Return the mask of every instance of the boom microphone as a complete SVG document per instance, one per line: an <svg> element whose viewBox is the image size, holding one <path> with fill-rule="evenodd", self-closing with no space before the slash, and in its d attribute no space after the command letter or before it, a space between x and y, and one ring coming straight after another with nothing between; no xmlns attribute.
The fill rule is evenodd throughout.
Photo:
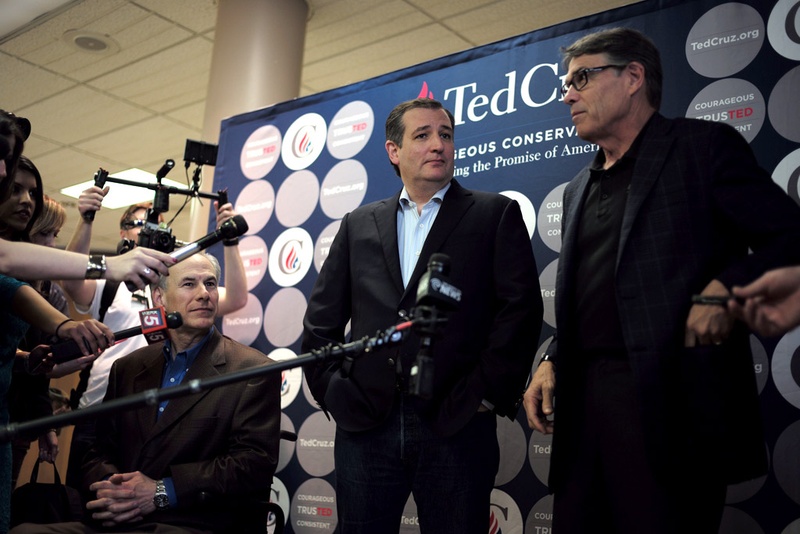
<svg viewBox="0 0 800 534"><path fill-rule="evenodd" d="M180 313L176 312L165 314L162 307L140 311L140 317L141 325L113 333L116 342L142 334L150 344L167 339L167 330L180 327L183 323ZM84 356L76 341L71 339L51 345L52 359L55 363L61 363Z"/></svg>
<svg viewBox="0 0 800 534"><path fill-rule="evenodd" d="M218 229L203 237L198 240L172 252L170 255L179 262L200 251L225 239L232 239L240 236L247 232L249 227L246 221L242 215L236 215L222 223Z"/></svg>

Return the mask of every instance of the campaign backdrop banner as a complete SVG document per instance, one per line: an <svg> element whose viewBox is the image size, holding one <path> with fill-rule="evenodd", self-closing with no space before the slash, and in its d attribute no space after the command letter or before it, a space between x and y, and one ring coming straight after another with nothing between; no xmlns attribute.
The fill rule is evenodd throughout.
<svg viewBox="0 0 800 534"><path fill-rule="evenodd" d="M220 320L223 333L280 361L298 357L306 301L343 216L359 205L390 196L402 187L385 153L384 120L397 103L420 96L440 99L455 117L456 179L467 188L500 192L520 202L538 266L545 312L542 336L529 342L538 359L554 334L555 279L559 254L562 193L567 182L594 157L599 147L580 140L559 92L566 74L559 51L587 32L614 26L634 27L652 38L661 51L665 77L662 114L730 123L749 141L760 162L795 200L800 202L800 107L797 96L800 85L800 0L721 2L717 0L649 1L540 30L337 89L229 118L222 123L214 188L227 188L236 210L246 218L250 230L240 243L250 292L245 308ZM765 422L771 472L764 477L729 488L721 532L750 534L800 532L800 330L777 339L751 338ZM297 442L283 441L271 498L286 512L286 533L332 533L337 524L333 453L335 422L327 419L312 398L299 368L282 372L283 429L297 433ZM491 533L549 533L553 501L546 488L551 438L531 431L521 410L516 420L497 419L501 459L490 509ZM402 522L401 533L419 532L415 503L409 498ZM742 421L742 433L751 431L752 421ZM692 517L686 517L687 532L692 530Z"/></svg>

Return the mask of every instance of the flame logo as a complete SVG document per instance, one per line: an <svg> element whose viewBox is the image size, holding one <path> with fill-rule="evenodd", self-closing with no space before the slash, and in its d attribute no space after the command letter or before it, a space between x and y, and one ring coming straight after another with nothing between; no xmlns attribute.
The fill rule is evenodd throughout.
<svg viewBox="0 0 800 534"><path fill-rule="evenodd" d="M287 393L288 393L290 388L287 373L286 371L282 371L281 376L281 396L283 396Z"/></svg>
<svg viewBox="0 0 800 534"><path fill-rule="evenodd" d="M435 98L433 92L429 90L428 85L426 81L423 81L423 82L422 86L418 95L418 98L424 98L433 99Z"/></svg>
<svg viewBox="0 0 800 534"><path fill-rule="evenodd" d="M287 274L291 274L299 270L301 262L298 250L302 248L302 244L296 240L292 240L285 244L281 251L281 257L280 268L283 273Z"/></svg>
<svg viewBox="0 0 800 534"><path fill-rule="evenodd" d="M490 520L489 531L488 529L489 534L502 534L502 530L499 523L498 519L493 510L490 513Z"/></svg>
<svg viewBox="0 0 800 534"><path fill-rule="evenodd" d="M307 125L309 126L304 126L297 132L293 146L294 157L301 158L312 153L313 151L313 142L312 144L313 137L316 131L313 126Z"/></svg>

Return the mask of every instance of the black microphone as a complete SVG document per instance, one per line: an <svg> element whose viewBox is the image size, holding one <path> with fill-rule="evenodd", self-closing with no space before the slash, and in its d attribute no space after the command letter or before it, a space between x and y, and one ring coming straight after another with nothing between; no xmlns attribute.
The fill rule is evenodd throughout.
<svg viewBox="0 0 800 534"><path fill-rule="evenodd" d="M231 239L236 238L246 233L249 227L246 221L242 215L236 215L222 223L219 228L198 240L172 252L170 255L179 262L200 251L225 239Z"/></svg>
<svg viewBox="0 0 800 534"><path fill-rule="evenodd" d="M446 254L436 253L430 256L428 263L428 269L421 278L417 290L417 304L414 310L414 318L415 328L420 334L420 348L410 372L409 390L412 394L423 399L429 399L433 396L434 362L432 355L433 340L439 329L447 320L445 312L456 309L460 303L462 295L461 290L454 286L447 276L450 268L450 258Z"/></svg>
<svg viewBox="0 0 800 534"><path fill-rule="evenodd" d="M164 309L160 307L140 311L140 317L141 325L113 333L116 342L142 334L146 337L149 345L167 339L168 335L167 330L180 327L183 323L180 313L176 312L165 314ZM71 339L66 341L60 342L51 345L52 360L56 363L62 363L84 356L76 341Z"/></svg>
<svg viewBox="0 0 800 534"><path fill-rule="evenodd" d="M156 176L157 180L164 178L170 171L174 167L175 163L173 159L167 159L160 169L157 171Z"/></svg>
<svg viewBox="0 0 800 534"><path fill-rule="evenodd" d="M100 167L94 176L94 185L102 189L105 185L106 180L108 176L108 171ZM83 219L89 222L93 221L95 217L95 210L91 210L87 211L83 214Z"/></svg>

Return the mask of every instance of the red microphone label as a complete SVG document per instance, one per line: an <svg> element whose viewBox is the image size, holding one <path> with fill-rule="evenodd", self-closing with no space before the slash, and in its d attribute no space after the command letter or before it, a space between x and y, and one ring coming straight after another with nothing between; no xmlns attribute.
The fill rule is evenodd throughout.
<svg viewBox="0 0 800 534"><path fill-rule="evenodd" d="M142 330L142 334L146 339L148 344L152 344L164 341L168 338L166 315L165 311L162 306L157 308L147 309L139 312Z"/></svg>

